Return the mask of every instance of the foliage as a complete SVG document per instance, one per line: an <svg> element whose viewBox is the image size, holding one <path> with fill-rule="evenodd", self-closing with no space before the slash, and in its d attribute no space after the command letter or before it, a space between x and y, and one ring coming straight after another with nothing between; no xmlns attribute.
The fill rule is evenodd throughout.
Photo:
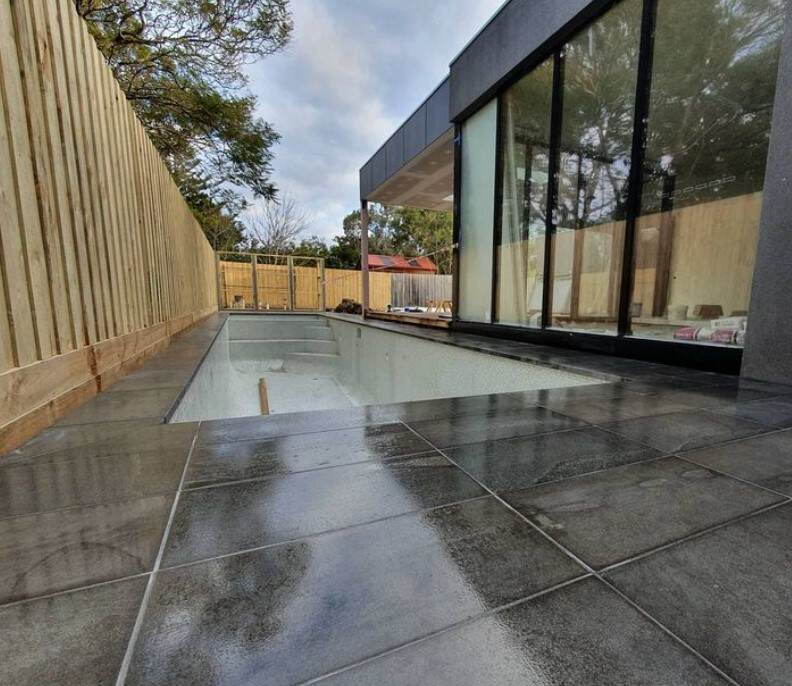
<svg viewBox="0 0 792 686"><path fill-rule="evenodd" d="M372 204L369 213L369 252L376 254L412 256L427 255L436 263L441 274L450 274L452 267L452 219L450 213L404 208L388 208ZM241 250L271 254L290 254L308 257L324 258L327 267L337 269L359 269L361 265L360 240L360 210L348 214L343 220L342 233L327 241L316 235L304 236L298 241L303 232L296 232L289 241L279 244L277 249L267 249L264 241L254 238L246 243Z"/></svg>
<svg viewBox="0 0 792 686"><path fill-rule="evenodd" d="M288 42L292 29L288 0L73 0L121 87L180 186L215 247L227 247L240 230L237 217L244 205L242 193L247 190L257 197L272 199L277 192L271 178L272 148L279 138L270 124L255 116L256 99L248 91L244 65L282 49Z"/></svg>

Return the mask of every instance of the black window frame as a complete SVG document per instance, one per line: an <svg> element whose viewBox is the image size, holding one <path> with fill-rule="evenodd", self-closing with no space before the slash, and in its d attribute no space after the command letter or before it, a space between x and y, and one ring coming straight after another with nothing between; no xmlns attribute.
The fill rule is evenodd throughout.
<svg viewBox="0 0 792 686"><path fill-rule="evenodd" d="M496 149L491 296L491 317L489 323L474 323L459 319L456 306L451 326L456 330L582 350L739 375L744 348L680 341L632 337L630 312L634 277L635 245L637 223L640 216L652 80L655 31L659 0L643 0L642 5L630 169L628 187L616 333L579 332L552 327L551 309L553 282L552 238L556 231L556 206L558 195L560 151L563 103L565 45L572 39L611 10L620 0L595 3L560 35L554 38L552 48L540 51L528 58L499 84L496 94ZM506 91L549 58L554 60L549 159L549 176L546 220L541 327L532 327L499 323L498 318L499 248L502 244L503 143L504 137L503 102ZM458 259L461 219L458 200L461 192L461 125L457 122L455 139L454 268L454 302L458 303Z"/></svg>

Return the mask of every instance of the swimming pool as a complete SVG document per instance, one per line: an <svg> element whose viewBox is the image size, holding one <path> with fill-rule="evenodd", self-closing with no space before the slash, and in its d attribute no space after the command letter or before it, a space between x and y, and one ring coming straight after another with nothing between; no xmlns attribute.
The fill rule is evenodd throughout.
<svg viewBox="0 0 792 686"><path fill-rule="evenodd" d="M321 315L232 315L227 320L171 417L171 423L256 415L330 409L367 405L596 384L602 381L563 370L517 361Z"/></svg>

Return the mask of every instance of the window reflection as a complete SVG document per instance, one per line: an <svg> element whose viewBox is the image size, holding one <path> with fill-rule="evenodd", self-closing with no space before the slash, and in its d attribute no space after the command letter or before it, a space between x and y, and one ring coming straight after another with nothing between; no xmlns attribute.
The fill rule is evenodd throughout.
<svg viewBox="0 0 792 686"><path fill-rule="evenodd" d="M630 168L642 6L641 0L623 0L564 47L563 107L558 180L558 200L554 217L556 227L552 241L552 326L604 333L616 333L624 240L628 183Z"/></svg>
<svg viewBox="0 0 792 686"><path fill-rule="evenodd" d="M541 327L549 158L550 125L553 71L552 57L530 73L505 93L501 101L502 159L503 168L500 246L498 250L497 314L498 322L536 327Z"/></svg>
<svg viewBox="0 0 792 686"><path fill-rule="evenodd" d="M691 3L687 0L658 0L658 5L641 216L637 223L634 280L631 309L633 333L638 336L742 346L746 332L770 127L784 17L784 0L711 0Z"/></svg>

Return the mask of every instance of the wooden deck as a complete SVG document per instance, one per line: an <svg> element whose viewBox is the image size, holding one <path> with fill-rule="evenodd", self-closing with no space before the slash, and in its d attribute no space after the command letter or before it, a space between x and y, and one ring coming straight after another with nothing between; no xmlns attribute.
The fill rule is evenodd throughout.
<svg viewBox="0 0 792 686"><path fill-rule="evenodd" d="M382 312L370 311L366 317L370 319L377 319L433 328L448 329L450 322L450 317L441 317L438 313L408 312Z"/></svg>

